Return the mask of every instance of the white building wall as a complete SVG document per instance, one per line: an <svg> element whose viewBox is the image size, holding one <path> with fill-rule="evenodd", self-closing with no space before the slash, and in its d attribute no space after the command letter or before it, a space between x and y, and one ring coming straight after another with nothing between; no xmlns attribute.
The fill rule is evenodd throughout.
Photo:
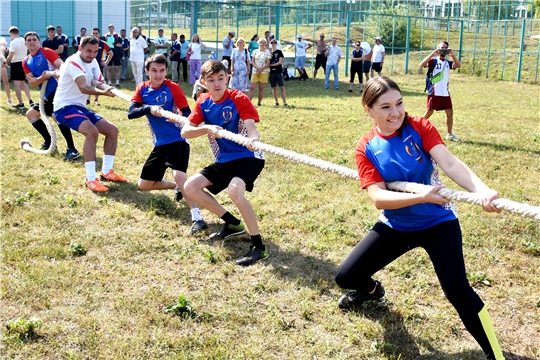
<svg viewBox="0 0 540 360"><path fill-rule="evenodd" d="M107 28L109 24L113 24L117 33L122 29L128 30L129 26L130 13L130 4L129 0L102 0L101 26L100 30L102 35L109 31ZM91 34L91 29L94 27L98 27L99 21L98 4L98 0L88 0L84 1L76 1L75 6L75 19L76 29L78 30L82 27L87 28L87 34Z"/></svg>

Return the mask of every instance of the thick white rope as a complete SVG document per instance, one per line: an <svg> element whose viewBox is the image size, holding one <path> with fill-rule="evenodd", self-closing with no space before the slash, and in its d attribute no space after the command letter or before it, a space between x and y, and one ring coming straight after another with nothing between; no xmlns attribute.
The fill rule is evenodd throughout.
<svg viewBox="0 0 540 360"><path fill-rule="evenodd" d="M48 81L48 79L41 84L39 104L40 114L44 122L51 137L51 142L49 148L46 150L42 150L34 148L28 138L21 139L19 143L22 149L35 153L40 154L46 155L56 151L56 144L57 140L56 137L56 133L51 123L46 114L45 109L45 93ZM52 72L48 72L52 77Z"/></svg>
<svg viewBox="0 0 540 360"><path fill-rule="evenodd" d="M357 171L352 169L291 151L256 141L253 144L253 148L276 155L301 163L339 174L344 177L359 180L359 176ZM492 201L492 203L496 208L507 211L538 220L540 220L540 207L519 203L503 198L499 198ZM478 194L444 188L438 190L438 194L448 199L472 204L481 205L484 198ZM421 193L432 187L432 186L408 182L387 182L386 185L389 190L413 193ZM223 138L245 146L252 141L243 136L224 130L220 130L219 135ZM177 114L161 109L159 116L172 120L181 125L188 124L187 118ZM131 101L131 97L117 89L113 89L111 93L127 101Z"/></svg>

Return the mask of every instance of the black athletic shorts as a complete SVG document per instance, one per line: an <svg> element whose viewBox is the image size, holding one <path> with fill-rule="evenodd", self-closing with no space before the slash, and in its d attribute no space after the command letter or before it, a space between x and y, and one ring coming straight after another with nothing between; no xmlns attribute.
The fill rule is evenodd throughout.
<svg viewBox="0 0 540 360"><path fill-rule="evenodd" d="M146 162L143 167L140 177L141 179L151 181L161 181L165 174L166 169L169 168L186 173L188 165L190 152L190 145L184 141L178 141L173 143L157 146L153 149Z"/></svg>
<svg viewBox="0 0 540 360"><path fill-rule="evenodd" d="M276 87L276 85L277 85L283 88L284 84L283 78L281 72L270 72L269 79L271 87Z"/></svg>
<svg viewBox="0 0 540 360"><path fill-rule="evenodd" d="M317 54L316 56L315 69L317 69L317 70L322 66L324 70L326 67L327 57L323 54Z"/></svg>
<svg viewBox="0 0 540 360"><path fill-rule="evenodd" d="M381 72L383 67L382 63L380 62L373 62L371 67L373 71L377 72Z"/></svg>
<svg viewBox="0 0 540 360"><path fill-rule="evenodd" d="M53 92L46 98L44 100L45 113L48 117L53 115L53 102L55 94L55 92ZM40 112L39 105L39 103L34 103L34 105L32 109L38 112Z"/></svg>
<svg viewBox="0 0 540 360"><path fill-rule="evenodd" d="M369 73L371 69L372 62L368 60L363 60L362 69L364 74L365 73Z"/></svg>
<svg viewBox="0 0 540 360"><path fill-rule="evenodd" d="M122 56L119 54L114 53L112 61L108 64L110 65L117 66L121 66L122 64Z"/></svg>
<svg viewBox="0 0 540 360"><path fill-rule="evenodd" d="M215 195L228 187L231 181L235 176L241 179L245 182L247 191L251 192L253 189L255 181L263 169L265 164L265 161L261 159L251 158L243 158L223 163L215 163L203 169L200 173L213 184L206 188L213 194Z"/></svg>
<svg viewBox="0 0 540 360"><path fill-rule="evenodd" d="M12 62L10 65L10 75L11 81L24 81L26 79L23 67L22 62Z"/></svg>

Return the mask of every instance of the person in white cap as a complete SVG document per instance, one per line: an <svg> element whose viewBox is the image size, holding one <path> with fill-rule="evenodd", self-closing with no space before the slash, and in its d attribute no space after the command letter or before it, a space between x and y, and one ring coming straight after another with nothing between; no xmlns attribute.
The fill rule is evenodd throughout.
<svg viewBox="0 0 540 360"><path fill-rule="evenodd" d="M228 72L230 75L231 69L230 65L231 63L231 59L232 51L235 47L235 43L233 39L236 35L235 31L230 31L226 37L222 40L223 47L222 60L227 60L229 65L228 66Z"/></svg>
<svg viewBox="0 0 540 360"><path fill-rule="evenodd" d="M374 72L376 71L380 77L382 75L381 74L383 66L385 54L385 49L382 43L381 37L376 37L375 40L375 44L372 51L373 52L372 56L371 75L372 79L374 76Z"/></svg>
<svg viewBox="0 0 540 360"><path fill-rule="evenodd" d="M302 35L297 35L297 41L290 42L286 41L283 41L284 43L294 45L296 48L295 69L299 72L300 78L305 81L308 78L307 73L305 70L306 54L306 50L312 46L306 41L304 41Z"/></svg>

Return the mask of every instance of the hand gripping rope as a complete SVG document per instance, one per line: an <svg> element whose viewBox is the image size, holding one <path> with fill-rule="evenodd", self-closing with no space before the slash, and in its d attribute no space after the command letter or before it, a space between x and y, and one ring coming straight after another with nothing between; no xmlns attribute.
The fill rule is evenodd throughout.
<svg viewBox="0 0 540 360"><path fill-rule="evenodd" d="M56 137L56 133L52 125L45 112L44 103L45 105L45 93L48 81L49 80L45 80L41 85L39 104L40 114L48 130L51 137L51 142L49 148L46 150L42 150L34 148L28 138L21 139L19 143L22 149L35 153L40 154L49 154L56 151L56 144L57 140ZM49 71L46 73L51 76L53 72Z"/></svg>
<svg viewBox="0 0 540 360"><path fill-rule="evenodd" d="M253 144L253 148L276 155L301 163L339 174L339 175L359 181L359 176L356 170L325 161L270 145L255 141ZM492 201L492 203L496 208L507 211L538 220L540 220L540 207L518 203L507 199L499 198ZM472 204L481 205L484 198L478 194L444 188L438 190L438 194L448 199ZM415 183L395 181L397 182L387 182L386 185L389 190L413 193L422 193L433 186ZM226 139L245 146L252 141L251 140L238 134L233 133L226 130L220 130L219 135ZM160 109L160 116L164 117L182 125L187 123L187 118L162 109ZM117 89L112 88L112 93L126 101L131 101L131 97ZM105 85L101 83L100 87Z"/></svg>

